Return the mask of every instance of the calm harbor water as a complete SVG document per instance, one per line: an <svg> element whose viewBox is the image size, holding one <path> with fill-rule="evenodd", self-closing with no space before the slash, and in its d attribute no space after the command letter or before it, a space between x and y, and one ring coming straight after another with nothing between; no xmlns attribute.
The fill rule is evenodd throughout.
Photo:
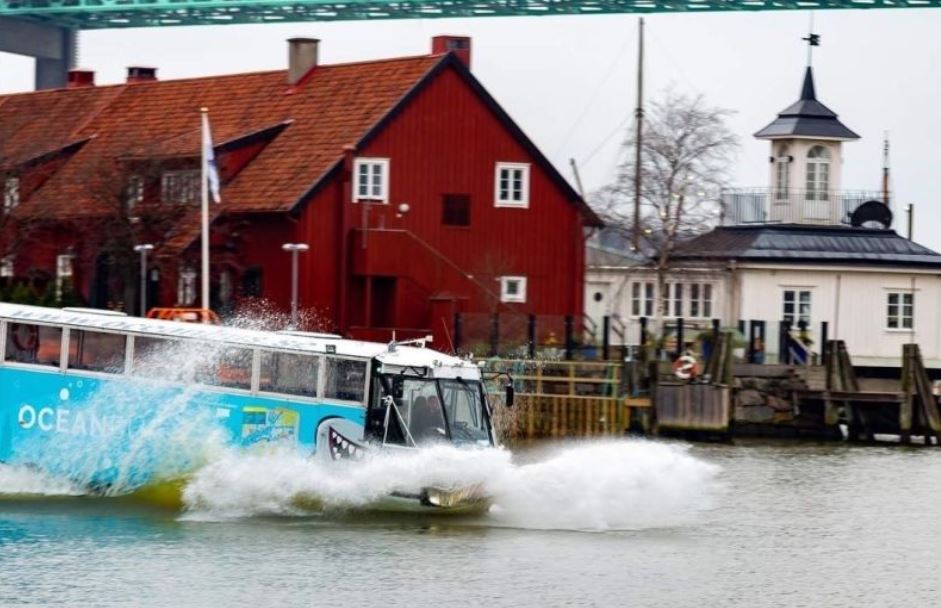
<svg viewBox="0 0 941 608"><path fill-rule="evenodd" d="M0 519L0 606L431 606L454 605L507 606L853 606L934 605L941 566L941 449L757 443L728 446L673 447L649 441L534 449L495 465L506 501L501 512L463 519L395 516L358 511L292 512L280 509L277 492L294 492L275 474L266 488L248 469L233 477L201 480L201 508L182 513L117 499L10 495L27 473L0 469ZM26 480L43 488L49 480Z"/></svg>

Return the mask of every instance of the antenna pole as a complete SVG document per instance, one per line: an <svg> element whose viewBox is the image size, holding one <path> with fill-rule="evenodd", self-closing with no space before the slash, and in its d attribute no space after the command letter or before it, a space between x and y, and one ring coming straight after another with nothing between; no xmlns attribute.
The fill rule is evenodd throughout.
<svg viewBox="0 0 941 608"><path fill-rule="evenodd" d="M633 247L635 251L640 251L640 229L641 181L641 163L644 113L643 104L643 65L644 43L644 19L639 17L637 85L637 103L635 111L636 134L635 139L635 164L634 187Z"/></svg>
<svg viewBox="0 0 941 608"><path fill-rule="evenodd" d="M585 197L584 191L582 183L576 162L574 158L570 158L570 163L578 190L579 195L584 199Z"/></svg>
<svg viewBox="0 0 941 608"><path fill-rule="evenodd" d="M890 147L889 141L888 130L884 134L883 161L882 189L883 201L886 206L890 206L889 190L890 178L889 151Z"/></svg>
<svg viewBox="0 0 941 608"><path fill-rule="evenodd" d="M814 15L813 11L810 11L810 19L808 36L801 40L808 42L807 59L807 63L808 67L812 67L812 52L814 47L819 45L820 35L813 33L813 19Z"/></svg>
<svg viewBox="0 0 941 608"><path fill-rule="evenodd" d="M913 222L914 208L912 203L907 206L907 217L908 222L907 231L908 239L912 241L913 235Z"/></svg>

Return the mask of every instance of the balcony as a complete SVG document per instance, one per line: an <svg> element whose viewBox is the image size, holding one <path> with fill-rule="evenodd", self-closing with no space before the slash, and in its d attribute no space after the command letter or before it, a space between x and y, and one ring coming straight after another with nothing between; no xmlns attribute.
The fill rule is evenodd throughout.
<svg viewBox="0 0 941 608"><path fill-rule="evenodd" d="M779 191L768 188L734 188L723 190L720 201L721 207L721 224L728 226L736 225L777 223L831 225L849 225L851 214L863 203L872 200L883 201L882 192L872 191L825 191L789 190Z"/></svg>

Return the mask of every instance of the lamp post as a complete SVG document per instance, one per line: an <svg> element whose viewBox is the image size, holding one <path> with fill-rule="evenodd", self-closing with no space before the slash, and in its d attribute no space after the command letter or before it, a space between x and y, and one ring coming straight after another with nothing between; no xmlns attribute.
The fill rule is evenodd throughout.
<svg viewBox="0 0 941 608"><path fill-rule="evenodd" d="M291 253L292 257L292 271L291 318L291 324L290 329L298 329L298 254L309 251L309 246L304 243L286 243L281 246L283 250Z"/></svg>
<svg viewBox="0 0 941 608"><path fill-rule="evenodd" d="M134 251L139 253L141 258L140 278L141 300L141 317L145 317L147 310L147 254L154 249L154 245L147 243L134 246Z"/></svg>

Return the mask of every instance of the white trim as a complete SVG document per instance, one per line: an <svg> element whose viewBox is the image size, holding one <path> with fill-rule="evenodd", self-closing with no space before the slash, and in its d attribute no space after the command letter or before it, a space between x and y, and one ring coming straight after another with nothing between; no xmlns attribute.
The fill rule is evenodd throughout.
<svg viewBox="0 0 941 608"><path fill-rule="evenodd" d="M500 286L500 301L504 303L525 303L527 296L527 277L523 276L499 276ZM518 291L514 294L509 293L508 287L513 282L518 283Z"/></svg>
<svg viewBox="0 0 941 608"><path fill-rule="evenodd" d="M494 178L494 207L517 208L529 208L530 178L530 163L497 162L495 165ZM521 171L521 185L520 200L513 200L511 192L508 192L511 198L505 199L501 198L500 186L501 178L501 171L505 170L510 171L517 170Z"/></svg>
<svg viewBox="0 0 941 608"><path fill-rule="evenodd" d="M390 166L390 158L364 157L359 157L354 159L353 166L353 174L351 182L352 192L352 202L356 203L361 201L388 204L389 200ZM359 191L361 183L360 180L360 167L365 166L371 167L367 170L367 180L371 183L373 176L373 172L376 167L380 167L381 174L380 179L380 191L379 195L361 195ZM371 184L367 182L367 190L371 189Z"/></svg>
<svg viewBox="0 0 941 608"><path fill-rule="evenodd" d="M883 312L885 315L883 328L886 332L897 333L911 333L915 332L915 290L908 288L887 288L885 291L886 297ZM895 318L899 326L890 328L889 323L891 317L888 311L888 307L890 306L889 299L892 295L902 296L907 295L911 295L911 313L910 317L911 323L911 327L902 327L905 317L904 312L904 297L899 297L896 306L897 311Z"/></svg>

